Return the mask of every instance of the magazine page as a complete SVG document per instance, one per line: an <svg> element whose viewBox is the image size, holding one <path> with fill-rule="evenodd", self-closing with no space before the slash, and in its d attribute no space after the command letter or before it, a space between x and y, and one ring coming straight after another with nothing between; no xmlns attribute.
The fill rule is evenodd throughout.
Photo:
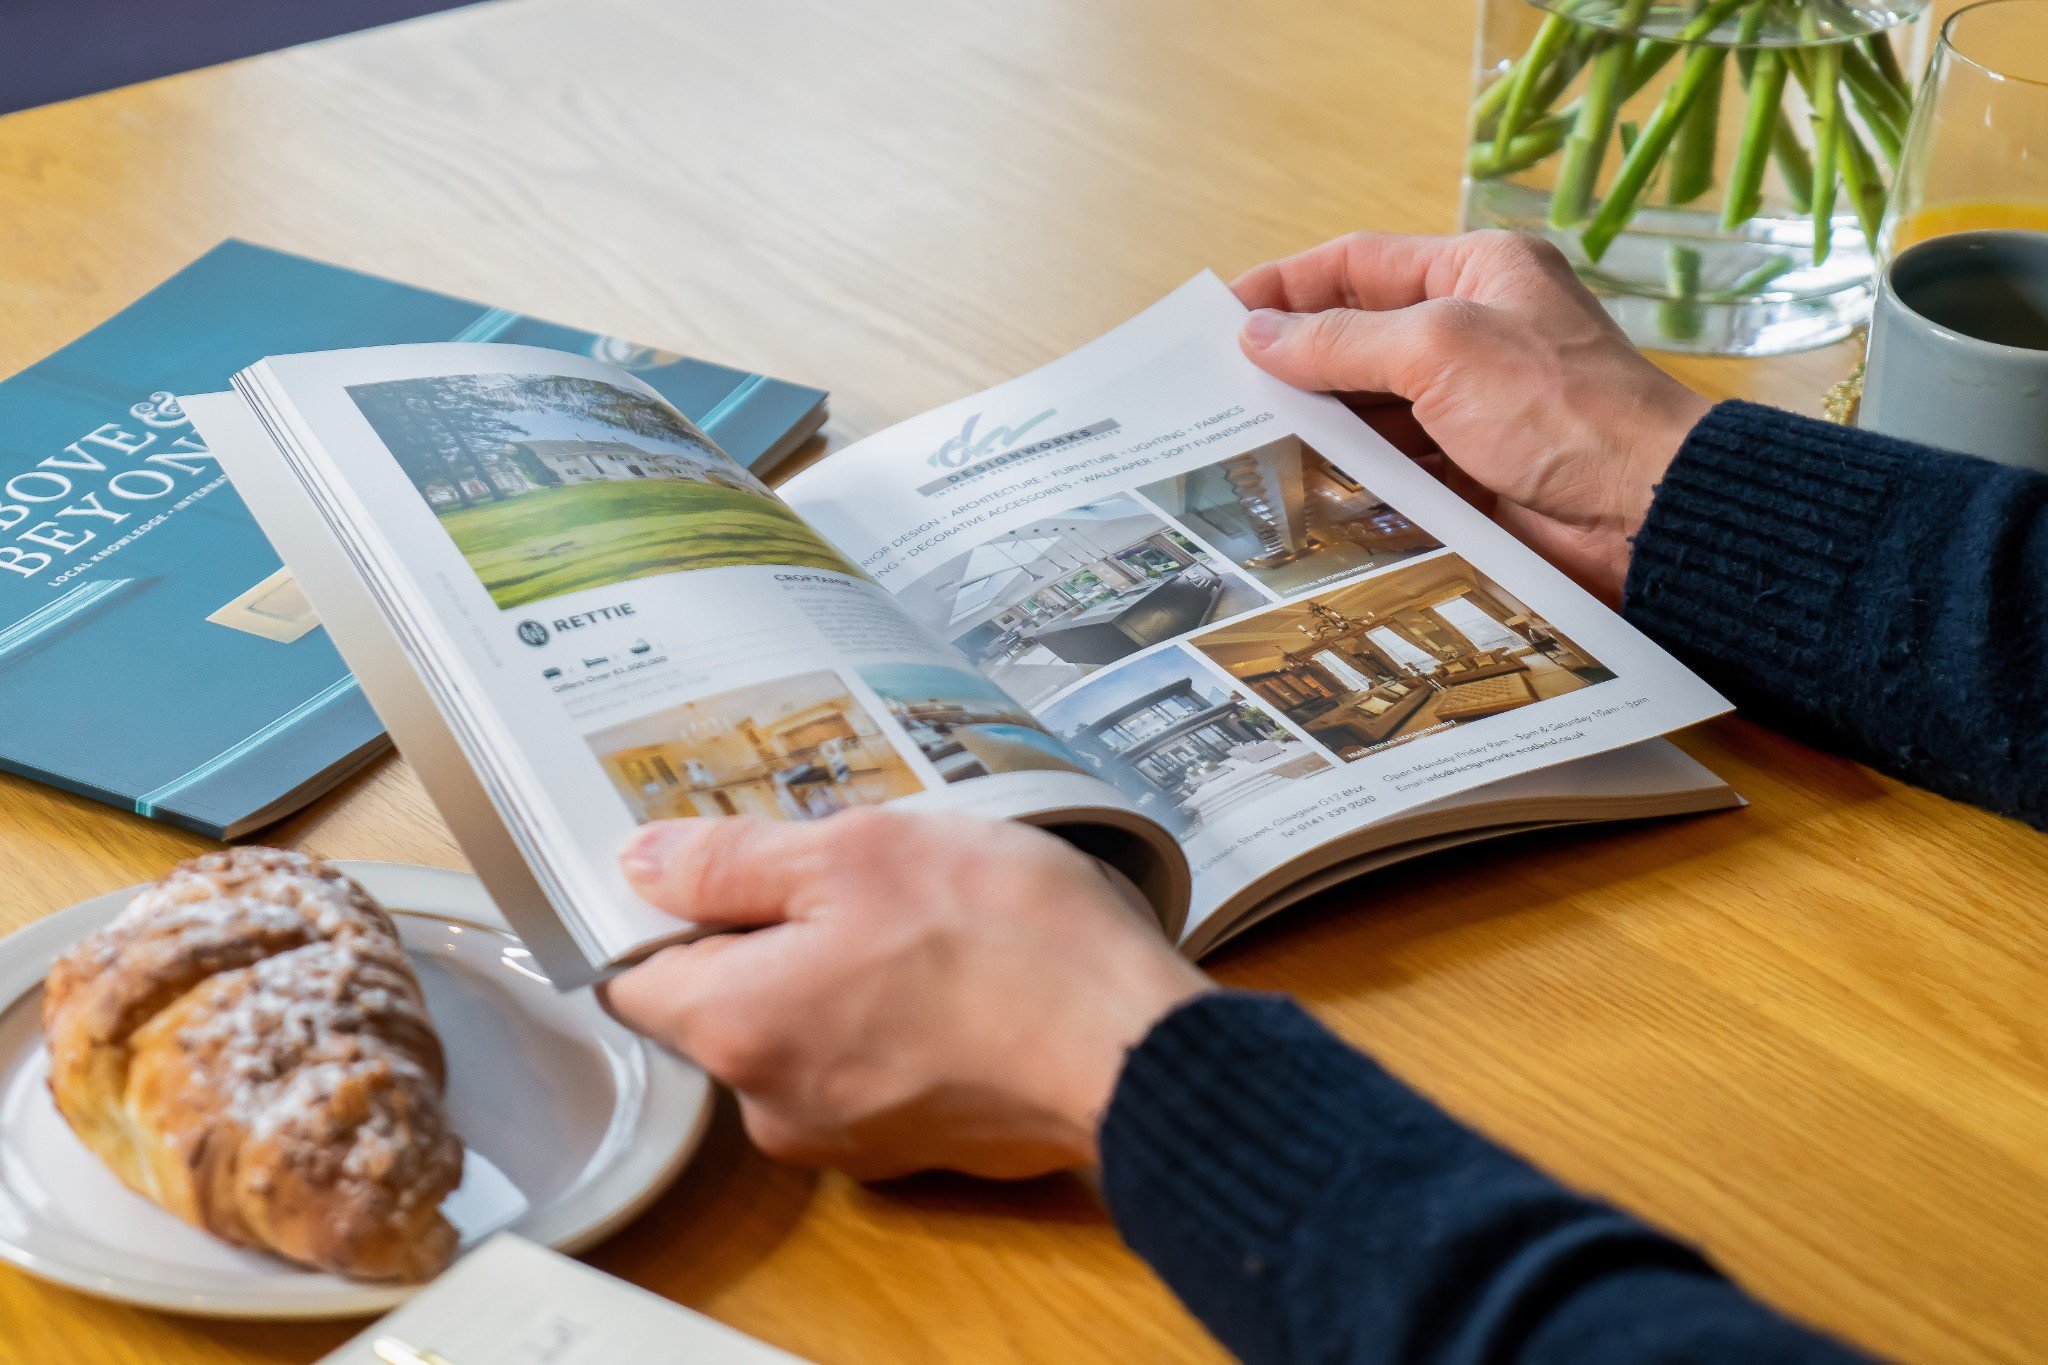
<svg viewBox="0 0 2048 1365"><path fill-rule="evenodd" d="M1164 834L1029 713L913 620L850 561L645 385L613 367L524 347L436 344L272 358L237 381L318 493L372 592L553 903L588 932L595 961L610 961L676 929L674 920L639 902L617 870L615 854L636 824L676 816L741 814L796 820L892 801L1053 823L1104 824L1150 840L1176 868L1180 857ZM1148 863L1129 869L1173 921L1184 907L1185 882Z"/></svg>
<svg viewBox="0 0 2048 1365"><path fill-rule="evenodd" d="M1203 274L1122 327L1031 374L898 425L839 453L783 485L785 499L909 610L1180 838L1197 876L1189 925L1344 834L1460 791L1664 734L1728 709L1711 689L1577 586L1425 474L1334 399L1295 391L1252 366L1235 341L1244 309L1213 274Z"/></svg>

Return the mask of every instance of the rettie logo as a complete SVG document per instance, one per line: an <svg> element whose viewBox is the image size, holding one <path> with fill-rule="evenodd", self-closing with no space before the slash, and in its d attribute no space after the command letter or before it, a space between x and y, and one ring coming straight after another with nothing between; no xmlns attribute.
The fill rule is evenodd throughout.
<svg viewBox="0 0 2048 1365"><path fill-rule="evenodd" d="M1006 450L1014 446L1030 431L1056 415L1056 409L1048 409L1015 426L991 428L986 434L976 436L975 429L983 416L978 412L967 419L958 435L951 437L926 459L929 465L942 468L956 469L991 452Z"/></svg>
<svg viewBox="0 0 2048 1365"><path fill-rule="evenodd" d="M527 645L538 648L546 644L549 638L549 632L546 626L538 621L530 619L521 622L517 628L518 637Z"/></svg>

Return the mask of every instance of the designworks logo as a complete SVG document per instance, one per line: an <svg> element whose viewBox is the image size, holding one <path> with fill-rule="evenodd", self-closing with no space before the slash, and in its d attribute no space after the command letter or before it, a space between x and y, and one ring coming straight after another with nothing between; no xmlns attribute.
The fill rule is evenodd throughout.
<svg viewBox="0 0 2048 1365"><path fill-rule="evenodd" d="M984 415L978 412L968 418L957 435L950 438L927 458L927 463L939 468L956 469L986 455L1012 448L1028 433L1056 415L1056 409L1047 409L1023 422L1010 426L997 426L980 435L975 434L977 425Z"/></svg>

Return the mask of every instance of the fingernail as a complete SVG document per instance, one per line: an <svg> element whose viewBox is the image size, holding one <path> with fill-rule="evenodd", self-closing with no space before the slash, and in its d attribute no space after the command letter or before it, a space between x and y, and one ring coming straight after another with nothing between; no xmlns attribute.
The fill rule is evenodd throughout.
<svg viewBox="0 0 2048 1365"><path fill-rule="evenodd" d="M620 853L619 863L628 881L643 884L658 878L667 859L667 854L676 834L672 822L660 821L639 828L630 838Z"/></svg>
<svg viewBox="0 0 2048 1365"><path fill-rule="evenodd" d="M1246 344L1263 349L1279 338L1287 326L1288 315L1279 310L1262 308L1250 312L1242 326L1241 334Z"/></svg>

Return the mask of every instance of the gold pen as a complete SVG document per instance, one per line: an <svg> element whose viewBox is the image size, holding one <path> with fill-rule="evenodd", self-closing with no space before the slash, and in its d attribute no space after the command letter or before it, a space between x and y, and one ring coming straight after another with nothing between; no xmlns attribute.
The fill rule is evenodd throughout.
<svg viewBox="0 0 2048 1365"><path fill-rule="evenodd" d="M372 1342L371 1351L385 1365L454 1365L447 1358L432 1350L413 1347L407 1343L394 1337L380 1336Z"/></svg>

